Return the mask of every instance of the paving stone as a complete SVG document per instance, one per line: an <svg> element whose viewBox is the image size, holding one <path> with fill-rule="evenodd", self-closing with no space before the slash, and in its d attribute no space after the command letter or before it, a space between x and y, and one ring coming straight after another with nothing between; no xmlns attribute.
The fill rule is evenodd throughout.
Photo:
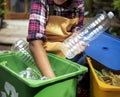
<svg viewBox="0 0 120 97"><path fill-rule="evenodd" d="M26 38L28 31L28 20L6 20L4 21L6 25L7 26L1 29L0 30L0 43L11 44L12 44L16 41L20 39L22 39L26 40Z"/></svg>

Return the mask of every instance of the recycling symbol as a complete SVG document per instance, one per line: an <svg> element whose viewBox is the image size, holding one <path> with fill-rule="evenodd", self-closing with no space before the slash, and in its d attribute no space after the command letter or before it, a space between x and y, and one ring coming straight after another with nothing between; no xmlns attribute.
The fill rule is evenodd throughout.
<svg viewBox="0 0 120 97"><path fill-rule="evenodd" d="M5 82L4 86L4 90L6 91L0 91L0 97L18 97L18 93L16 92L15 87L8 82Z"/></svg>

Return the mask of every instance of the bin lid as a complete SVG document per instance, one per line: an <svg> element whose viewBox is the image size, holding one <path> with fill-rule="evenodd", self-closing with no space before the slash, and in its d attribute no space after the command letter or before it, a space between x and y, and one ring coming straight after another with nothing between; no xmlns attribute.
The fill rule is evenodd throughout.
<svg viewBox="0 0 120 97"><path fill-rule="evenodd" d="M120 52L119 54L120 50L120 39L119 39L116 37L109 34L105 32L101 34L98 38L91 42L89 47L86 47L86 51L85 51L88 56L100 63L110 69L116 70L120 70L120 60L119 62L120 58Z"/></svg>

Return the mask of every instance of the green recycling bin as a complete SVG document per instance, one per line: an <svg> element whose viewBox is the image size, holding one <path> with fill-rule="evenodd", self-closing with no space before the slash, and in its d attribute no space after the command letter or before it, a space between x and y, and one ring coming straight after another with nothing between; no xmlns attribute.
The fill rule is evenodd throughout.
<svg viewBox="0 0 120 97"><path fill-rule="evenodd" d="M25 78L20 76L19 72L26 69L28 67L24 61L20 58L17 56L15 52L8 52L10 53L5 53L0 55L0 97L75 97L76 95L77 76L83 74L88 71L88 68L73 62L62 58L56 55L49 53L48 54L49 59L53 69L56 75L56 77L52 79L44 80L36 80ZM41 76L41 75L36 68L35 63L33 69L38 72L38 75Z"/></svg>

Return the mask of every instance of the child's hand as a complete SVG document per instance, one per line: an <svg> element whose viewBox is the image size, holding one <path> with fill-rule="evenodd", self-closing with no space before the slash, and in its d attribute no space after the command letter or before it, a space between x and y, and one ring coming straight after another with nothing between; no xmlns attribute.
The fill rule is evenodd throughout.
<svg viewBox="0 0 120 97"><path fill-rule="evenodd" d="M88 46L89 46L89 44L83 41L80 41L78 42L80 51L79 53L81 53L85 51L85 47Z"/></svg>

